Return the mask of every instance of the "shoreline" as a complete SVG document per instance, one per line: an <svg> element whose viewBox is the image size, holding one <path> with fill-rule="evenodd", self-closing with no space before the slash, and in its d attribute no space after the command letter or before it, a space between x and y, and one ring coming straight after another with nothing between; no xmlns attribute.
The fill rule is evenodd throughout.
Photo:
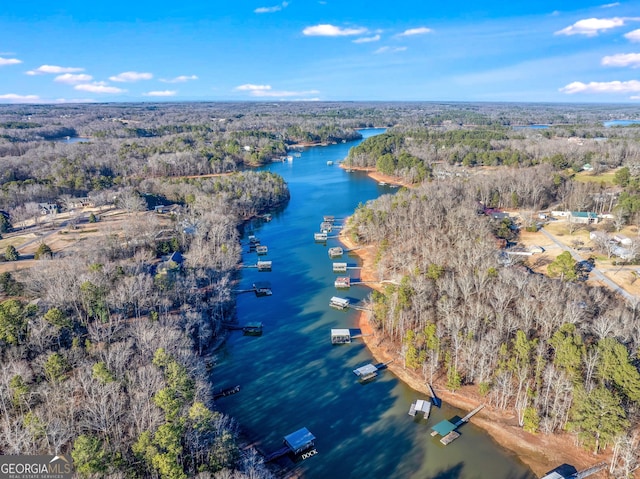
<svg viewBox="0 0 640 479"><path fill-rule="evenodd" d="M534 434L524 431L517 423L517 418L512 410L498 410L487 404L480 413L472 418L471 422L482 429L499 445L511 453L540 477L554 468L565 463L573 465L576 469L581 470L610 458L610 454L593 455L587 450L575 445L575 439L572 435L564 433L551 435L540 433ZM358 313L356 327L362 330L364 343L376 362L386 362L400 358L398 346L383 338L370 322L370 312L362 311ZM440 375L434 379L433 386L440 398L452 406L469 411L485 401L478 393L476 386L464 386L454 393L447 390ZM374 245L358 245L349 238L344 227L339 236L339 240L348 250L359 246L353 253L361 260L361 281L379 281L373 264L374 256ZM427 382L419 372L405 368L402 361L395 361L387 367L401 381L413 389L430 397ZM399 182L397 178L375 172L368 168L359 168L358 171L367 171L369 176L375 180L410 187L410 185ZM369 286L377 290L381 289L379 284ZM605 477L602 472L591 477Z"/></svg>

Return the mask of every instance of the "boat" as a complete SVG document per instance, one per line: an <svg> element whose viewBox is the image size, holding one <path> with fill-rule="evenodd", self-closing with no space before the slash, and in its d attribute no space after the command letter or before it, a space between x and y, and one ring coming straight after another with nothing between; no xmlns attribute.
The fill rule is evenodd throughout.
<svg viewBox="0 0 640 479"><path fill-rule="evenodd" d="M378 185L382 186L386 186L387 184L387 183L383 181L379 181L381 182L378 182Z"/></svg>
<svg viewBox="0 0 640 479"><path fill-rule="evenodd" d="M288 157L287 155L287 160L288 162L292 162L293 160L293 156L289 155Z"/></svg>
<svg viewBox="0 0 640 479"><path fill-rule="evenodd" d="M330 160L328 162L327 160L327 165L330 166L334 164L334 162Z"/></svg>

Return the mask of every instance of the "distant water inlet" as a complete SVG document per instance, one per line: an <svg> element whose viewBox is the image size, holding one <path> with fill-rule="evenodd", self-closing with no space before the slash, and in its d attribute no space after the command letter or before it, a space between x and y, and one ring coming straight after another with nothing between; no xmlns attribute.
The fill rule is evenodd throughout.
<svg viewBox="0 0 640 479"><path fill-rule="evenodd" d="M603 122L603 126L608 127L616 127L616 126L620 127L636 125L640 125L640 120L626 120L619 119L615 120L612 120Z"/></svg>
<svg viewBox="0 0 640 479"><path fill-rule="evenodd" d="M443 404L441 408L432 408L428 418L419 421L407 414L413 402L425 397L402 383L388 370L381 367L371 381L360 382L353 371L376 362L362 342L351 340L359 334L357 322L359 307L370 292L366 285L336 290L336 279L349 276L352 286L359 281L358 258L343 250L339 256L330 257L329 250L341 246L334 231L321 240L314 239L320 224L331 220L333 230L339 229L360 203L397 191L378 184L361 172L327 167L327 161L341 162L357 142L305 149L293 162L276 162L263 168L283 176L290 188L291 200L282 211L272 211L271 222L260 218L246 227L242 244L248 244L250 235L269 247L263 255L248 247L243 254L243 265L255 265L258 260L273 261L273 270L264 272L254 268L243 268L238 291L252 291L268 282L271 295L237 294L238 325L262 324L261 335L231 334L213 374L216 387L223 390L241 385L240 393L223 398L218 407L238 420L242 429L265 456L284 449L283 438L296 431L311 431L314 438L314 453L303 452L293 458L287 453L273 461L310 479L343 478L452 478L533 479L531 472L481 430L470 423L459 427L460 438L446 447L430 435L431 427L441 421L463 416L467 413ZM385 130L362 130L363 137L372 136Z"/></svg>

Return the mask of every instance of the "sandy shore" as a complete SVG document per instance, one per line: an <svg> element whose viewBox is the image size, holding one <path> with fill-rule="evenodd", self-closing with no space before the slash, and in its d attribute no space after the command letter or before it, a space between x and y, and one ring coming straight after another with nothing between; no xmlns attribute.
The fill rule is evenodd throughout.
<svg viewBox="0 0 640 479"><path fill-rule="evenodd" d="M517 425L517 418L512 410L499 410L487 406L472 419L473 423L482 428L499 444L512 452L540 477L555 467L565 463L570 464L580 470L610 458L610 454L595 456L584 449L576 446L574 437L568 434L551 435L527 433ZM362 330L364 342L377 362L386 362L396 358L388 367L400 380L417 391L430 395L424 376L420 372L404 368L399 353L399 346L382 337L369 321L370 312L360 312L357 327ZM466 386L453 393L446 389L444 379L436 379L433 385L439 397L448 403L464 410L470 410L486 401L478 394L476 386ZM363 281L379 281L373 266L374 254L374 246L361 246L356 244L347 237L344 229L339 238L345 247L351 249L359 246L354 252L362 261L361 277ZM393 177L370 172L369 176L379 181L394 183ZM590 477L597 478L606 478L604 471Z"/></svg>

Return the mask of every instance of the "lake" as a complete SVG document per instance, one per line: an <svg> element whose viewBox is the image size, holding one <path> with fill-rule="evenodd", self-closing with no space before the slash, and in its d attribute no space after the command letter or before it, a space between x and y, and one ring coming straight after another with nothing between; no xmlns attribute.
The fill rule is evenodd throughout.
<svg viewBox="0 0 640 479"><path fill-rule="evenodd" d="M629 126L633 125L640 124L640 120L623 120L617 119L619 120L612 120L603 122L603 126L608 127L625 126Z"/></svg>
<svg viewBox="0 0 640 479"><path fill-rule="evenodd" d="M511 127L515 130L528 129L546 129L550 128L550 125L544 124L531 124L529 125L518 125Z"/></svg>
<svg viewBox="0 0 640 479"><path fill-rule="evenodd" d="M426 398L402 383L389 371L384 371L372 382L361 385L352 370L373 360L360 339L345 345L331 346L330 329L356 327L356 311L340 311L328 307L331 296L348 297L353 303L367 296L370 290L363 286L337 291L328 248L340 245L334 237L325 243L314 243L313 234L318 231L324 215L335 215L337 220L344 220L360 203L397 190L380 184L359 172L348 173L334 164L346 157L349 149L359 142L308 148L291 161L273 163L262 168L284 176L290 188L291 200L283 210L274 212L271 222L255 221L245 230L243 264L255 264L258 258L255 252L248 252L248 234L255 234L268 249L268 254L259 258L273 261L273 272L259 272L255 269L243 269L239 289L249 289L255 281L270 281L273 296L257 297L252 293L241 293L236 300L239 324L259 321L265 325L262 337L243 336L241 332L232 332L212 373L217 388L241 386L240 393L218 400L219 409L237 419L243 431L264 454L281 448L283 437L305 426L316 436L317 455L297 464L296 469L310 479L379 478L534 479L534 475L512 455L494 443L490 437L471 423L460 428L461 437L446 447L430 436L430 427L440 420L467 413L446 405L441 409L433 408L429 420L416 421L407 414L414 399ZM358 258L345 255L340 261L356 266ZM365 137L381 133L383 129L362 130ZM358 277L358 269L349 270L352 278Z"/></svg>
<svg viewBox="0 0 640 479"><path fill-rule="evenodd" d="M90 142L92 140L90 138L82 137L61 137L63 138L58 138L51 140L56 142L63 143L67 144L82 143Z"/></svg>

